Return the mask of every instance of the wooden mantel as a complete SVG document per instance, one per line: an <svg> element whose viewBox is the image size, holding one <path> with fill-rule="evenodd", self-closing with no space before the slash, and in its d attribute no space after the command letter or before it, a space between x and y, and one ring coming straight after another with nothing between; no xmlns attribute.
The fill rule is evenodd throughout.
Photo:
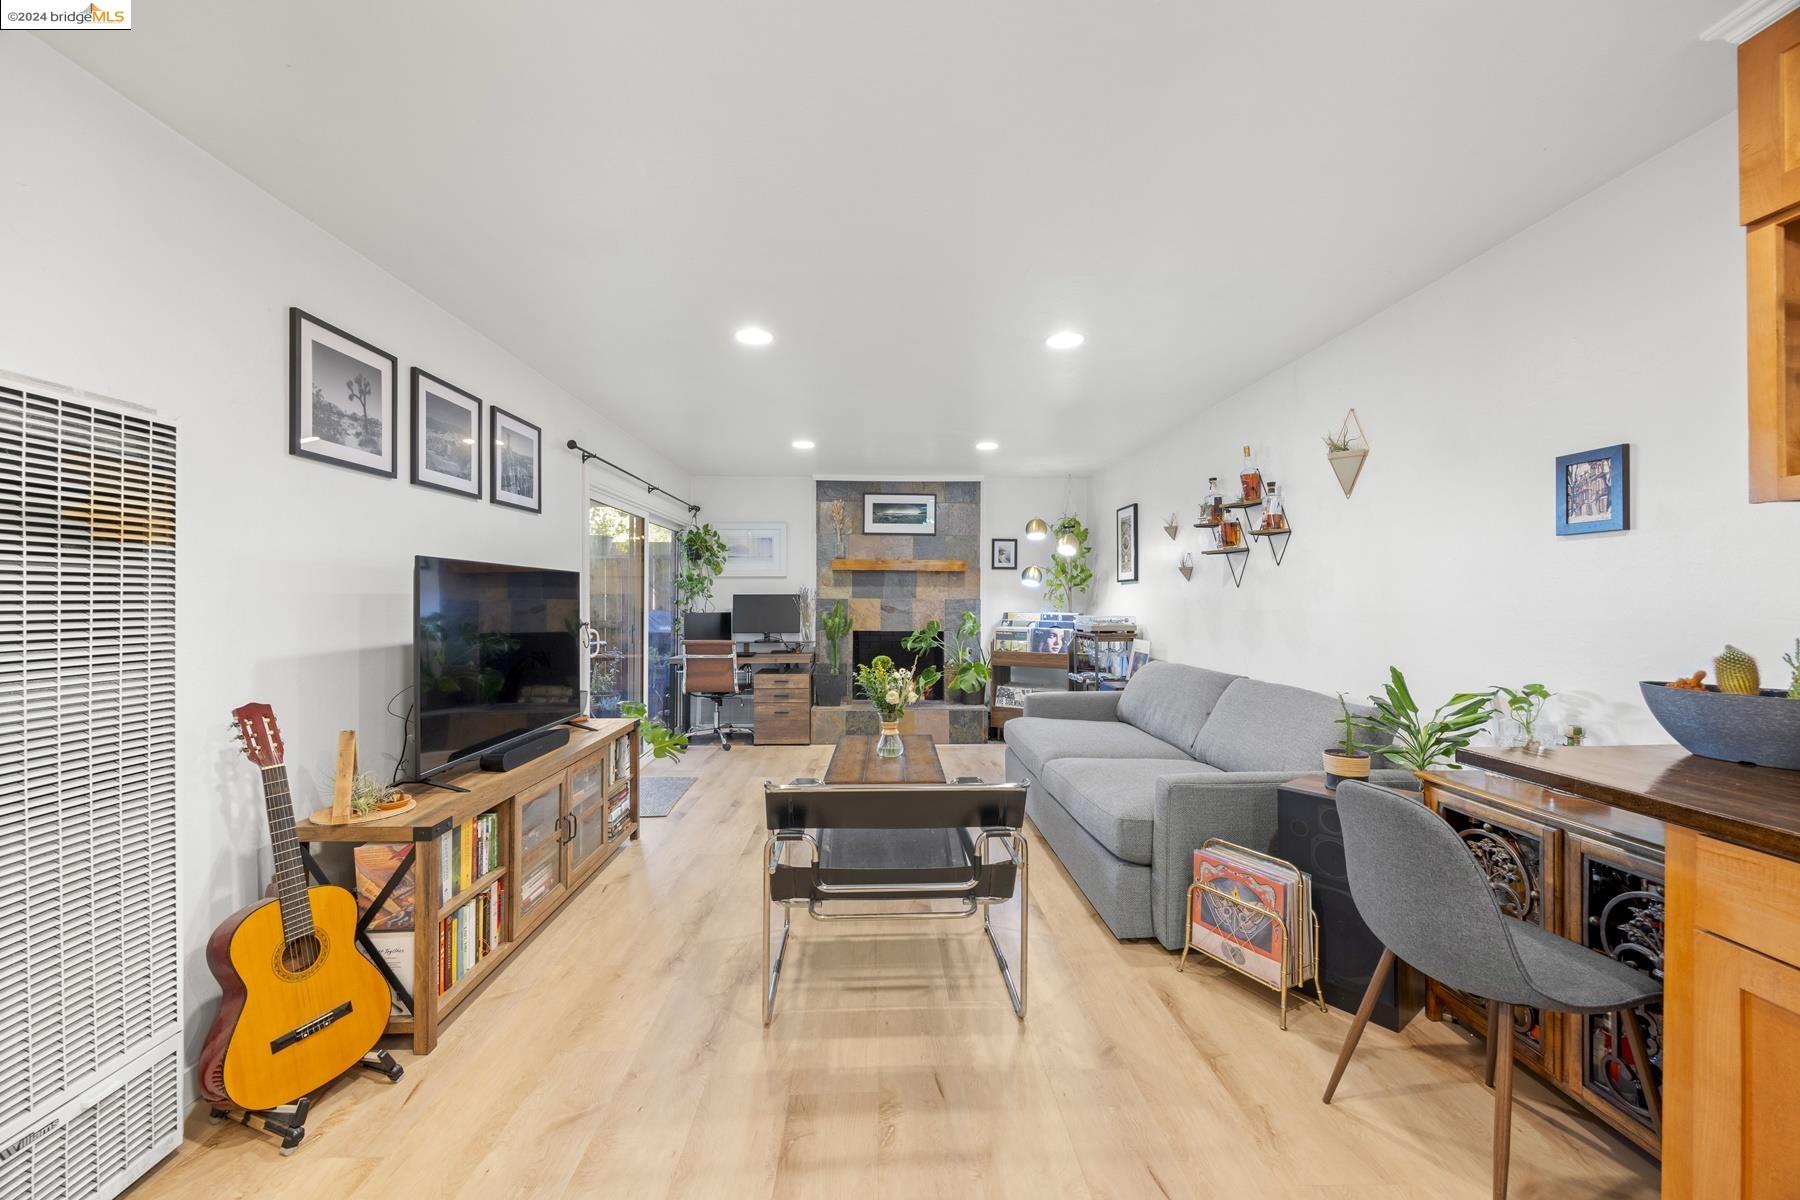
<svg viewBox="0 0 1800 1200"><path fill-rule="evenodd" d="M860 559L837 558L830 561L830 570L849 572L883 571L888 572L949 573L964 573L968 570L967 560L931 559Z"/></svg>

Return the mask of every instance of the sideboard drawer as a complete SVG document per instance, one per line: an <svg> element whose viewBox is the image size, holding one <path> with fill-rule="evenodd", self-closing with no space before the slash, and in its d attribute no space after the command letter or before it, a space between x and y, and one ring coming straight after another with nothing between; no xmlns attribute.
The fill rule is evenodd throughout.
<svg viewBox="0 0 1800 1200"><path fill-rule="evenodd" d="M1695 928L1715 934L1792 965L1800 965L1800 864L1708 837L1693 837L1693 921Z"/></svg>

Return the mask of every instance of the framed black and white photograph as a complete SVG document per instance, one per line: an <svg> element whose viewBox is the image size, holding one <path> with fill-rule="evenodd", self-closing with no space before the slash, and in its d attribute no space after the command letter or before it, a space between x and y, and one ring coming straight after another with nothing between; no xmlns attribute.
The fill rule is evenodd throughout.
<svg viewBox="0 0 1800 1200"><path fill-rule="evenodd" d="M935 535L937 496L930 494L891 494L867 493L864 497L863 533L868 534L888 534Z"/></svg>
<svg viewBox="0 0 1800 1200"><path fill-rule="evenodd" d="M786 522L721 522L716 527L726 546L726 562L721 576L760 577L781 577L787 575Z"/></svg>
<svg viewBox="0 0 1800 1200"><path fill-rule="evenodd" d="M1017 568L1018 539L1014 538L991 538L990 568L997 570L1012 570Z"/></svg>
<svg viewBox="0 0 1800 1200"><path fill-rule="evenodd" d="M1560 456L1556 461L1556 534L1562 536L1629 530L1629 444L1619 444L1590 451Z"/></svg>
<svg viewBox="0 0 1800 1200"><path fill-rule="evenodd" d="M541 513L542 502L541 491L542 441L539 427L490 404L491 421L490 502Z"/></svg>
<svg viewBox="0 0 1800 1200"><path fill-rule="evenodd" d="M1134 503L1120 507L1116 512L1116 582L1136 582L1138 578L1139 541L1138 536L1138 505Z"/></svg>
<svg viewBox="0 0 1800 1200"><path fill-rule="evenodd" d="M481 491L482 400L418 368L411 369L412 483L479 499Z"/></svg>
<svg viewBox="0 0 1800 1200"><path fill-rule="evenodd" d="M387 477L397 477L396 436L397 398L397 358L296 308L290 308L290 453Z"/></svg>

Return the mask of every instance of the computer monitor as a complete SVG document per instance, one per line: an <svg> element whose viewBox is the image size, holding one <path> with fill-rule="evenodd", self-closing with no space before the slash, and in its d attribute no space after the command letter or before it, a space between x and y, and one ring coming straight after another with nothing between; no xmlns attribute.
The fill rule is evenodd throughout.
<svg viewBox="0 0 1800 1200"><path fill-rule="evenodd" d="M683 614L682 622L683 638L689 640L729 640L732 636L732 621L730 612L706 612L690 611Z"/></svg>
<svg viewBox="0 0 1800 1200"><path fill-rule="evenodd" d="M802 635L800 598L796 593L774 594L740 594L734 597L732 604L732 626L737 636L759 637L772 640Z"/></svg>

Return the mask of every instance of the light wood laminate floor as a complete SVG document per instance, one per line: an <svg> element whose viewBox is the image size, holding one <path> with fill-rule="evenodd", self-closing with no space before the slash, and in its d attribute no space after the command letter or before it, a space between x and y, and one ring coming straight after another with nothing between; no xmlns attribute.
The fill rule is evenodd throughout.
<svg viewBox="0 0 1800 1200"><path fill-rule="evenodd" d="M1155 942L1119 943L1107 932L1043 841L1033 836L1029 1014L1018 1023L976 922L828 923L796 918L772 1028L762 1027L759 994L761 781L822 774L830 747L700 749L666 772L699 778L669 818L645 820L642 840L586 887L448 1027L436 1052L423 1060L399 1052L407 1076L396 1086L365 1072L334 1088L314 1108L306 1143L290 1159L250 1130L190 1120L188 1142L133 1192L134 1196L759 1196L1486 1197L1492 1096L1481 1084L1482 1049L1454 1028L1418 1019L1400 1036L1371 1026L1331 1108L1318 1101L1349 1016L1295 1005L1288 1033L1278 1031L1272 993L1216 967L1191 963L1185 975ZM1512 1197L1654 1197L1656 1167L1521 1073L1513 1139ZM1001 777L999 747L945 747L947 773Z"/></svg>

